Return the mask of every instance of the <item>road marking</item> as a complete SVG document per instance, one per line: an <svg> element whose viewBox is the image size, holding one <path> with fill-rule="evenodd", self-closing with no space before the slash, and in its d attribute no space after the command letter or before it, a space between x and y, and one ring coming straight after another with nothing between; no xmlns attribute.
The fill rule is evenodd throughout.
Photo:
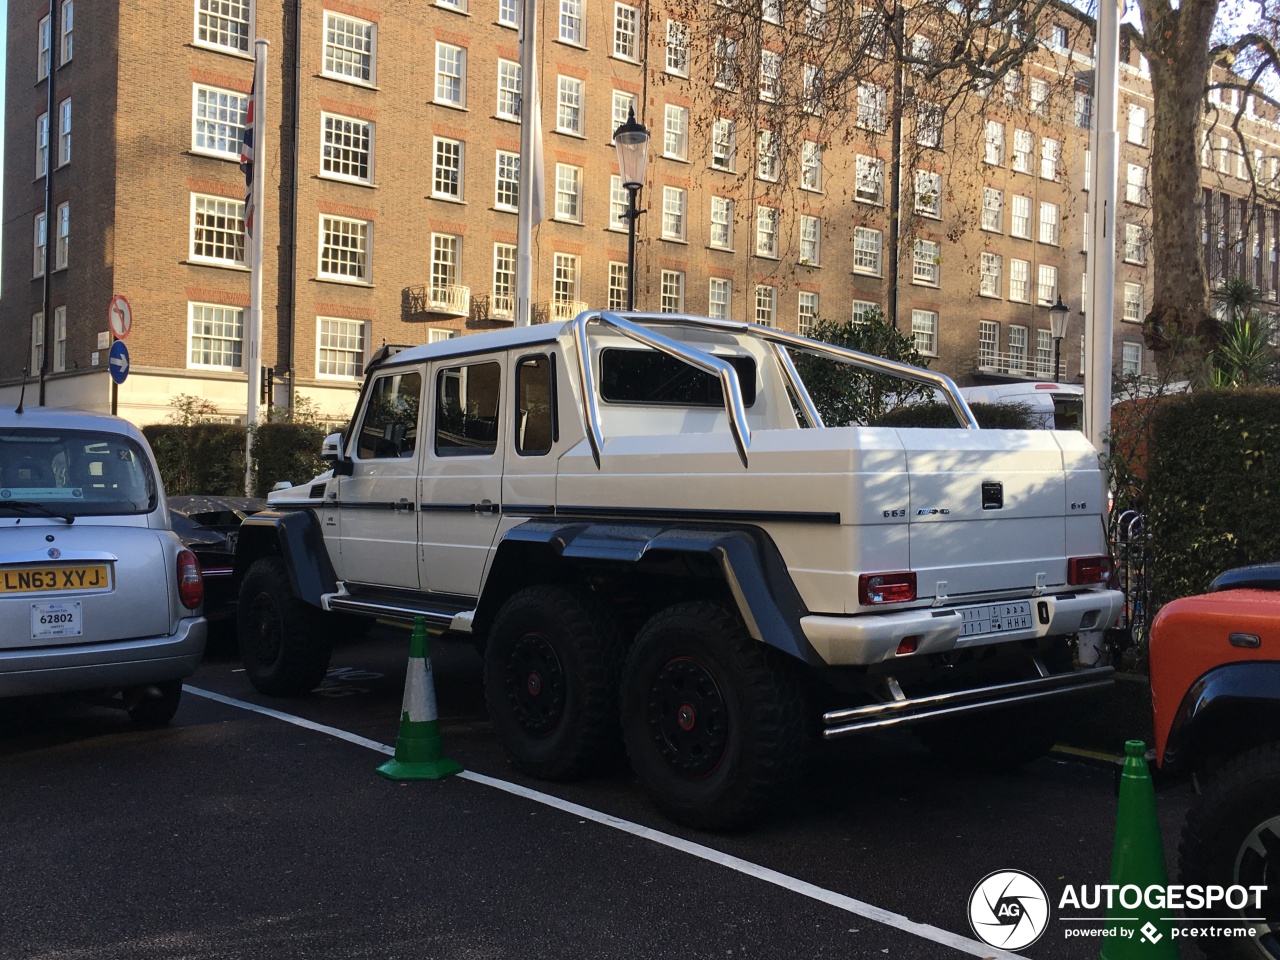
<svg viewBox="0 0 1280 960"><path fill-rule="evenodd" d="M1019 955L994 948L935 926L923 923L709 847L626 820L517 784L465 770L457 777L524 798L721 866L863 918L868 919L973 956L1003 960L1027 960ZM388 755L394 755L394 747L339 729L279 711L184 684L184 691L227 705L270 717Z"/></svg>

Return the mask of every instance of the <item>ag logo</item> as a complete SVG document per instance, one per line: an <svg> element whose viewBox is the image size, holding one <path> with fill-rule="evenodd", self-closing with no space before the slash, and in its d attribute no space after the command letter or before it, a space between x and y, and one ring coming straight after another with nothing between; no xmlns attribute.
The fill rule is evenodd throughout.
<svg viewBox="0 0 1280 960"><path fill-rule="evenodd" d="M1036 942L1047 928L1049 916L1048 897L1043 887L1031 875L1015 870L1004 870L991 873L976 885L969 898L968 911L971 928L977 937L989 945L1009 950L1019 950Z"/></svg>

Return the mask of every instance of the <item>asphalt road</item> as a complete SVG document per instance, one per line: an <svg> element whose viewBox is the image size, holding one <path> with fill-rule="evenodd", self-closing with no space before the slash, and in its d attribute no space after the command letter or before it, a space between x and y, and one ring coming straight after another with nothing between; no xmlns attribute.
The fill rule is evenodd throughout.
<svg viewBox="0 0 1280 960"><path fill-rule="evenodd" d="M975 884L994 869L1017 868L1038 877L1055 903L1064 885L1107 882L1116 805L1110 770L1050 757L1010 776L966 776L940 770L908 736L867 737L829 745L783 810L747 833L708 836L674 826L655 813L626 769L568 786L527 781L509 768L489 729L480 692L480 658L464 645L436 644L432 652L446 751L476 778L401 784L374 775L383 754L332 732L393 745L403 686L407 638L380 627L369 640L337 650L328 682L317 693L292 701L254 694L233 656L215 648L195 678L171 727L136 732L122 713L63 701L0 702L0 957L47 960L179 958L738 958L944 958L990 955L969 930L965 904ZM1068 939L1056 910L1044 937L1020 953L1028 958L1097 958L1097 938ZM1178 786L1157 797L1170 862L1190 793ZM248 709L256 705L304 718L317 730Z"/></svg>

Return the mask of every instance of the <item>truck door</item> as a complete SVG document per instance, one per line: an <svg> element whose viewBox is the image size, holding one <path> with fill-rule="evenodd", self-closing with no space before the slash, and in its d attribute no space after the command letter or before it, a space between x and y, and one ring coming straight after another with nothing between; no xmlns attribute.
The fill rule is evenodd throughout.
<svg viewBox="0 0 1280 960"><path fill-rule="evenodd" d="M339 478L335 505L340 518L340 576L355 581L418 590L416 501L423 380L421 369L391 369L378 375L369 388L352 449L352 475Z"/></svg>
<svg viewBox="0 0 1280 960"><path fill-rule="evenodd" d="M501 489L507 419L503 394L505 354L443 360L431 366L431 442L423 453L419 500L420 578L423 589L439 595L477 596L501 516Z"/></svg>
<svg viewBox="0 0 1280 960"><path fill-rule="evenodd" d="M549 346L515 356L510 377L509 405L512 411L512 427L504 471L502 496L503 516L499 530L503 533L533 516L547 513L556 501L557 461L566 448L581 438L581 432L576 427L576 412L571 409L563 418L558 408L559 394L568 392L558 389L558 382L565 374L563 361L554 347ZM566 423L566 435L562 441L562 422Z"/></svg>

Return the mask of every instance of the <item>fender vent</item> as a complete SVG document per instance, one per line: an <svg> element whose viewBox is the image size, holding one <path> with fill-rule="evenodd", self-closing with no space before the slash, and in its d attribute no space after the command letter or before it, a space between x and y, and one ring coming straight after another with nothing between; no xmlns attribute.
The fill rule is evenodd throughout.
<svg viewBox="0 0 1280 960"><path fill-rule="evenodd" d="M309 491L309 499L323 499L325 493L326 485L327 484L320 483L312 485Z"/></svg>

